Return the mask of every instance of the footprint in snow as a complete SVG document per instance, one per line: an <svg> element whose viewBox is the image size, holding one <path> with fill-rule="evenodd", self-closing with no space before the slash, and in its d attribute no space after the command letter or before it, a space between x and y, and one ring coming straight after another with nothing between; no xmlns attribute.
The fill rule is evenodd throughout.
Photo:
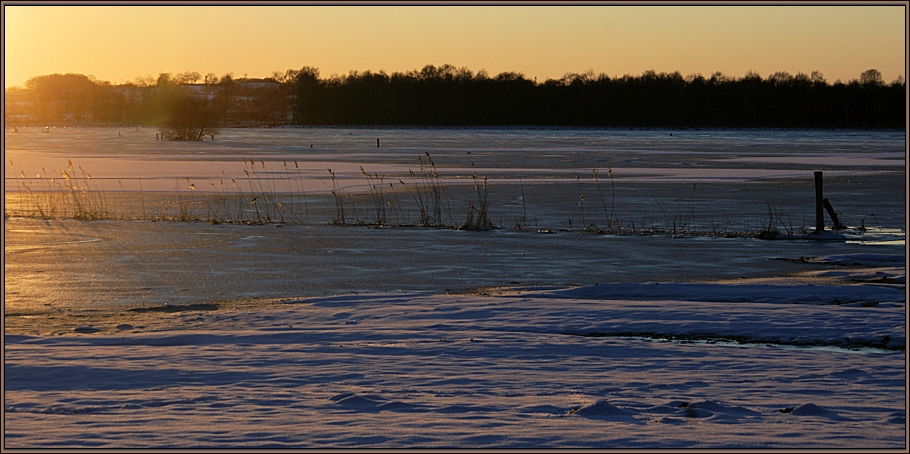
<svg viewBox="0 0 910 454"><path fill-rule="evenodd" d="M84 325L86 326L81 326L74 328L74 332L81 333L95 333L100 331L100 329L90 326Z"/></svg>
<svg viewBox="0 0 910 454"><path fill-rule="evenodd" d="M367 412L390 411L417 411L421 409L418 406L411 404L395 401L389 401L374 395L361 396L354 393L343 393L332 397L329 399L337 405L341 406L347 409Z"/></svg>
<svg viewBox="0 0 910 454"><path fill-rule="evenodd" d="M809 403L798 407L789 407L778 411L781 413L787 413L798 416L803 416L822 417L835 420L843 420L845 419L833 411L825 409L813 404Z"/></svg>
<svg viewBox="0 0 910 454"><path fill-rule="evenodd" d="M761 415L759 412L742 407L730 405L710 400L690 403L686 401L673 401L665 405L652 408L649 412L653 413L673 415L677 418L663 418L662 423L680 424L687 418L693 418L710 420L717 423L734 423L745 417L756 417Z"/></svg>
<svg viewBox="0 0 910 454"><path fill-rule="evenodd" d="M859 369L848 369L834 374L833 375L834 377L839 378L846 381L850 381L862 379L871 378L871 374L863 370Z"/></svg>
<svg viewBox="0 0 910 454"><path fill-rule="evenodd" d="M903 412L893 412L887 419L887 423L906 425L905 413Z"/></svg>
<svg viewBox="0 0 910 454"><path fill-rule="evenodd" d="M645 424L633 417L635 413L618 407L604 400L600 400L591 404L577 407L569 411L567 415L574 415L592 419L622 422L637 424Z"/></svg>

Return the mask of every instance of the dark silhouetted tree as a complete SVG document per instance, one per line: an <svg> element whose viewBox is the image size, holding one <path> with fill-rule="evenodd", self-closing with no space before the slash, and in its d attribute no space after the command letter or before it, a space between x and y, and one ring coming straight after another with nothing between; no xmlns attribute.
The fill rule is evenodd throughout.
<svg viewBox="0 0 910 454"><path fill-rule="evenodd" d="M220 120L218 113L214 107L207 99L198 97L183 91L173 91L166 101L167 120L159 125L159 130L164 140L193 141L201 140L207 136L212 137L219 133L218 127Z"/></svg>
<svg viewBox="0 0 910 454"><path fill-rule="evenodd" d="M882 78L882 74L878 70L874 69L869 69L862 73L859 80L860 84L865 86L870 85L883 85L884 83Z"/></svg>

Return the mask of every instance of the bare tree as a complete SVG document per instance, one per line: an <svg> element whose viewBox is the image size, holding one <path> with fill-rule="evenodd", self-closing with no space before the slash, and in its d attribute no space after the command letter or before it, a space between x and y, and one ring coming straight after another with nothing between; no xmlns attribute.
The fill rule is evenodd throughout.
<svg viewBox="0 0 910 454"><path fill-rule="evenodd" d="M219 133L218 127L219 121L217 112L207 99L199 98L185 92L175 93L168 103L168 119L159 125L159 131L165 140L190 141L198 141L207 136L213 137Z"/></svg>
<svg viewBox="0 0 910 454"><path fill-rule="evenodd" d="M173 77L178 83L185 84L194 84L203 77L197 72L186 72L184 73L180 73Z"/></svg>
<svg viewBox="0 0 910 454"><path fill-rule="evenodd" d="M870 69L863 72L860 77L860 85L883 85L883 78L881 72L875 69Z"/></svg>
<svg viewBox="0 0 910 454"><path fill-rule="evenodd" d="M164 88L172 84L172 75L169 73L160 73L157 79L156 85L161 88Z"/></svg>
<svg viewBox="0 0 910 454"><path fill-rule="evenodd" d="M823 85L827 83L822 72L816 70L812 72L810 77L812 82L813 83Z"/></svg>

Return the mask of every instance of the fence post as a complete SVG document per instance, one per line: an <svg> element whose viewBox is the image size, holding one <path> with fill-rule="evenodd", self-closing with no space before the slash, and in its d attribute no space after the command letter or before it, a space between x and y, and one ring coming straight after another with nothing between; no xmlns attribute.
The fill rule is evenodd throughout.
<svg viewBox="0 0 910 454"><path fill-rule="evenodd" d="M816 225L816 233L820 233L824 231L824 208L823 185L823 171L814 171L815 187L815 203Z"/></svg>
<svg viewBox="0 0 910 454"><path fill-rule="evenodd" d="M847 228L840 223L836 213L827 198L823 198L823 204L825 209L828 213L832 220L833 224L833 230L841 230Z"/></svg>

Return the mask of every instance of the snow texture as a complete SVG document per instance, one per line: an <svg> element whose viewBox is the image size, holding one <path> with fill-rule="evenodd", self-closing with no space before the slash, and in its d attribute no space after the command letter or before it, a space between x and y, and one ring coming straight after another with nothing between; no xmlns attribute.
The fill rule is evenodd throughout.
<svg viewBox="0 0 910 454"><path fill-rule="evenodd" d="M6 447L490 447L532 448L581 447L741 448L848 447L900 448L905 441L905 299L891 289L861 285L825 286L821 289L772 286L654 284L605 285L508 293L497 296L413 294L403 295L356 295L288 300L258 311L190 311L162 314L157 325L101 337L80 326L74 336L6 335ZM802 304L806 294L888 304L875 305ZM879 263L889 258L874 255L849 257L854 263Z"/></svg>

